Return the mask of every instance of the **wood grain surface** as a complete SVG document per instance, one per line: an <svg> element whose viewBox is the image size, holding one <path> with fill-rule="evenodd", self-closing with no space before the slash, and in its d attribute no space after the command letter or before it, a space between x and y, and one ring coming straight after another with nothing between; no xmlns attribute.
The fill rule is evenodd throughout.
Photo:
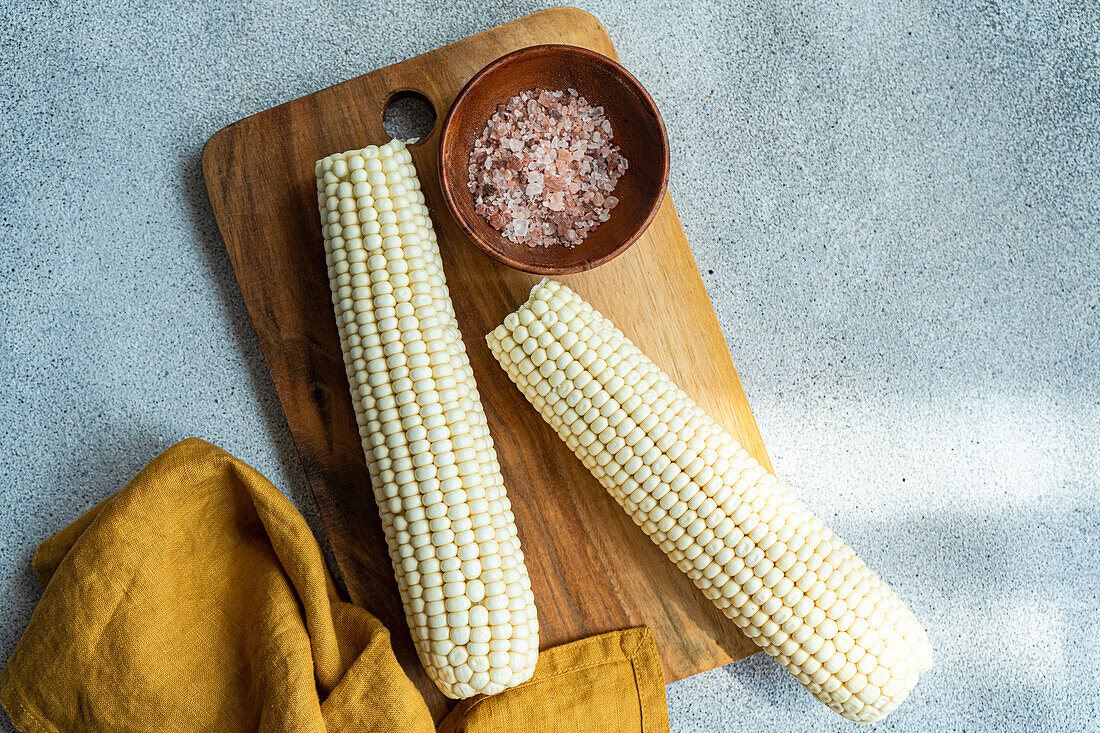
<svg viewBox="0 0 1100 733"><path fill-rule="evenodd" d="M536 13L406 61L361 76L234 123L211 137L201 157L209 197L279 398L352 600L380 617L392 633L395 652L439 719L450 706L420 668L408 633L358 437L329 293L313 172L314 161L331 153L386 142L381 112L397 91L416 90L436 106L436 130L411 150L437 231L450 290L499 454L539 612L542 649L611 629L647 624L654 632L666 679L673 681L747 655L756 649L641 532L521 396L489 353L482 336L523 302L538 277L510 269L485 255L464 237L442 201L437 168L439 122L466 81L489 61L518 48L541 43L573 43L618 58L607 32L593 16L574 8L557 8ZM650 229L625 254L598 269L561 279L606 315L761 462L771 466L670 195L666 198Z"/></svg>

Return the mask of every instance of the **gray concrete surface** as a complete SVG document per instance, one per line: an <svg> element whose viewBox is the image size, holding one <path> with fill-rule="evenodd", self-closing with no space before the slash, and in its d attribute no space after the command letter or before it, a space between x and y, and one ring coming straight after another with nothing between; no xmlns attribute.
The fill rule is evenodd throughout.
<svg viewBox="0 0 1100 733"><path fill-rule="evenodd" d="M876 729L915 731L1100 730L1100 311L1100 10L1095 3L744 1L678 3L608 0L584 5L607 24L626 64L651 90L666 118L674 151L671 188L778 472L908 600L933 638L938 662L904 706ZM41 592L28 565L33 546L121 485L157 452L187 435L203 436L252 463L288 492L320 532L310 496L208 207L200 177L199 149L210 134L238 118L535 10L541 3L421 2L55 2L7 0L0 7L0 654L9 655ZM811 699L774 661L759 656L668 686L673 731L835 731L856 729Z"/></svg>

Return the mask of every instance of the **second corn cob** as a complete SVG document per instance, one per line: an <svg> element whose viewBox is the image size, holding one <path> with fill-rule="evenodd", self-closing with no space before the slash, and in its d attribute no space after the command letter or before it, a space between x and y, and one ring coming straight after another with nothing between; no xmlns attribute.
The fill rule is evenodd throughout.
<svg viewBox="0 0 1100 733"><path fill-rule="evenodd" d="M546 279L532 290L529 300L486 338L491 350L511 378L567 444L646 533L745 634L785 666L817 698L847 718L862 722L878 721L902 702L933 660L927 637L912 613L851 550L688 397L608 320L566 287Z"/></svg>
<svg viewBox="0 0 1100 733"><path fill-rule="evenodd" d="M398 141L330 156L316 163L317 188L331 288L353 403L372 482L405 612L420 659L440 689L453 699L498 692L527 680L534 671L538 644L538 625L528 575L486 420L444 278L438 245L408 149Z"/></svg>

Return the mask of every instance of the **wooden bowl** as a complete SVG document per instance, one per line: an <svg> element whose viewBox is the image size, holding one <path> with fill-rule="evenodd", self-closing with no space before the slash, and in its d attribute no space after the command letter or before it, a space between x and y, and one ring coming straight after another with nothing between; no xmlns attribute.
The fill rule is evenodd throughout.
<svg viewBox="0 0 1100 733"><path fill-rule="evenodd" d="M540 45L520 49L489 64L469 80L452 105L442 126L439 156L441 187L450 211L468 237L488 255L516 269L539 274L554 275L581 272L603 264L625 251L648 227L660 206L669 177L669 146L664 124L653 100L637 80L619 64L593 51L568 45ZM539 248L510 242L475 211L475 200L468 188L468 162L474 143L498 105L521 92L541 87L550 90L575 89L594 106L602 106L612 126L613 140L628 161L628 169L619 180L613 192L619 199L608 220L595 227L581 243L571 249L560 245Z"/></svg>

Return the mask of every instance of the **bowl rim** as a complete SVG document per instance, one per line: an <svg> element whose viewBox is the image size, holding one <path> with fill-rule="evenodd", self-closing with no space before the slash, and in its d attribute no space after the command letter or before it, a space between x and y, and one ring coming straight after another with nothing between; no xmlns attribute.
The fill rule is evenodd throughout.
<svg viewBox="0 0 1100 733"><path fill-rule="evenodd" d="M537 44L515 50L492 61L472 76L454 99L441 125L437 163L442 193L452 217L466 236L485 254L515 269L540 275L562 275L583 272L602 265L621 254L638 240L648 229L660 208L666 195L670 172L670 147L664 121L652 97L639 80L617 61L590 49L567 44ZM642 102L650 111L657 124L663 155L658 193L632 234L599 257L568 266L547 266L520 260L487 244L466 218L452 194L452 186L464 185L464 181L457 181L445 162L446 152L453 143L456 113L476 85L484 78L520 57L557 50L580 55L610 68L639 92Z"/></svg>

